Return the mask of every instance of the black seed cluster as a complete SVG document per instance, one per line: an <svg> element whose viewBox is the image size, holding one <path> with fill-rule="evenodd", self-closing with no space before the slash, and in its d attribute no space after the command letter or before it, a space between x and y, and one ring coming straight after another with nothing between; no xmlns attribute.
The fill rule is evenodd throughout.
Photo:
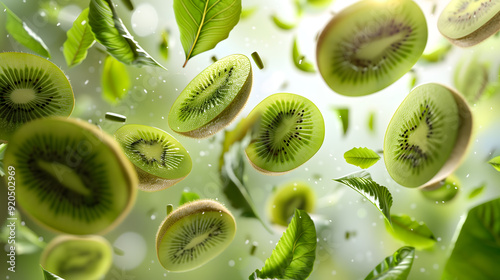
<svg viewBox="0 0 500 280"><path fill-rule="evenodd" d="M167 161L168 145L164 145L166 144L158 138L150 140L146 140L141 138L133 142L129 145L129 149L135 154L140 156L142 161L147 164L150 165L154 163L156 163L160 165L165 166L167 165ZM140 150L139 146L140 144L149 145L160 144L164 148L160 156L160 160L158 161L155 157L151 158L146 157Z"/></svg>
<svg viewBox="0 0 500 280"><path fill-rule="evenodd" d="M488 13L496 3L492 2L492 0L485 1L483 0L478 8L472 11L466 11L470 6L470 1L463 1L462 5L455 11L452 12L448 18L448 22L460 23L469 22L473 21L474 22L479 20L479 18Z"/></svg>

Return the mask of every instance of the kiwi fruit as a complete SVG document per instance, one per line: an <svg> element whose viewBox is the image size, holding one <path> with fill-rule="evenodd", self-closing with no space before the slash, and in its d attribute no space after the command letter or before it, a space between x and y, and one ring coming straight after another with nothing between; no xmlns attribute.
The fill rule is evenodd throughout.
<svg viewBox="0 0 500 280"><path fill-rule="evenodd" d="M135 167L139 178L139 189L146 191L158 191L169 187L177 183L186 177L190 172L192 168L192 161L190 156L186 149L172 136L161 129L144 125L134 124L121 126L114 134L115 138L122 148L125 154Z"/></svg>
<svg viewBox="0 0 500 280"><path fill-rule="evenodd" d="M325 132L325 127L323 117L316 105L308 99L299 95L288 93L277 93L268 97L258 104L251 112L248 118L256 120L252 129L252 136L249 144L245 150L246 155L253 167L264 174L273 175L279 175L290 171L298 167L310 159L319 149L323 143Z"/></svg>
<svg viewBox="0 0 500 280"><path fill-rule="evenodd" d="M417 87L410 92L395 112L387 128L384 140L384 160L389 175L400 185L411 188L420 187L428 187L444 179L454 171L460 162L465 152L471 137L472 127L472 117L470 109L465 100L458 92L439 84L429 83Z"/></svg>
<svg viewBox="0 0 500 280"><path fill-rule="evenodd" d="M461 185L459 179L454 175L449 175L446 179L441 181L433 186L420 190L421 193L426 199L440 203L447 202L455 198L459 191Z"/></svg>
<svg viewBox="0 0 500 280"><path fill-rule="evenodd" d="M419 6L411 0L362 0L346 8L335 15L322 31L318 39L316 53L318 68L323 78L330 88L340 94L348 96L361 96L371 94L385 88L393 83L409 71L418 60L423 52L427 41L427 24L423 13Z"/></svg>
<svg viewBox="0 0 500 280"><path fill-rule="evenodd" d="M97 280L102 278L108 271L112 264L112 250L111 246L107 240L100 236L89 236L79 237L68 235L59 235L50 242L44 250L42 254L40 264L47 270L64 279L73 280Z"/></svg>
<svg viewBox="0 0 500 280"><path fill-rule="evenodd" d="M314 210L315 200L316 200L313 189L305 182L290 182L279 187L274 193L268 203L268 211L270 219L272 223L281 225L287 227L290 221L295 212L295 209L300 209L310 213Z"/></svg>
<svg viewBox="0 0 500 280"><path fill-rule="evenodd" d="M454 44L461 47L469 47L478 44L500 30L500 2L489 0L451 0L440 15L437 23L438 29L444 37Z"/></svg>
<svg viewBox="0 0 500 280"><path fill-rule="evenodd" d="M38 118L52 116L57 116L68 117L74 109L74 97L71 85L63 72L54 64L46 59L33 54L14 52L5 52L0 54L0 139L8 141L16 129L25 123Z"/></svg>
<svg viewBox="0 0 500 280"><path fill-rule="evenodd" d="M241 110L245 104L250 94L252 83L252 72L250 60L246 56L239 54L235 54L223 58L217 61L205 69L192 80L181 93L175 101L170 110L168 117L168 124L172 130L183 135L195 138L203 138L214 134L229 124Z"/></svg>
<svg viewBox="0 0 500 280"><path fill-rule="evenodd" d="M14 141L9 142L4 159L4 165L15 167L16 177L16 201L26 214L36 221L53 230L70 234L82 235L100 233L107 231L120 222L130 210L136 196L138 180L132 164L127 159L113 138L95 126L83 121L58 117L51 117L34 120L21 126L13 135Z"/></svg>
<svg viewBox="0 0 500 280"><path fill-rule="evenodd" d="M167 216L160 226L156 236L156 247L157 255L161 265L168 271L177 272L181 272L194 269L206 263L218 255L227 248L234 238L236 230L236 223L234 217L223 205L216 201L207 199L201 199L184 204Z"/></svg>

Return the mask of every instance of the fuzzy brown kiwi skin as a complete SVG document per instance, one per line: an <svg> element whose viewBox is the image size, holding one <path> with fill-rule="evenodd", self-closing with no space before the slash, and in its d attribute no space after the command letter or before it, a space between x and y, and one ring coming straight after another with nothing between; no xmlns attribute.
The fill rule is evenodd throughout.
<svg viewBox="0 0 500 280"><path fill-rule="evenodd" d="M175 132L192 138L197 138L201 139L211 136L230 124L236 117L241 111L244 106L245 106L250 94L252 86L253 80L253 73L251 67L248 76L244 84L236 98L228 105L227 109L222 112L215 118L211 121L205 125L195 130L190 131L186 132Z"/></svg>
<svg viewBox="0 0 500 280"><path fill-rule="evenodd" d="M172 186L176 184L187 177L189 174L183 177L175 179L167 179L155 176L135 166L135 170L136 170L139 181L138 187L141 191L150 192L154 192L163 190Z"/></svg>
<svg viewBox="0 0 500 280"><path fill-rule="evenodd" d="M450 38L445 35L441 33L445 38L455 45L464 48L471 47L485 40L493 35L500 30L500 15L497 14L485 24L478 29L472 33L464 37L460 38Z"/></svg>
<svg viewBox="0 0 500 280"><path fill-rule="evenodd" d="M463 96L455 90L449 87L441 85L449 90L454 98L458 108L459 116L459 129L457 133L457 140L449 158L437 174L426 183L419 187L419 189L427 189L431 190L439 187L441 181L445 180L450 174L452 174L462 161L470 145L470 141L472 137L473 125L473 119L471 110L467 102Z"/></svg>

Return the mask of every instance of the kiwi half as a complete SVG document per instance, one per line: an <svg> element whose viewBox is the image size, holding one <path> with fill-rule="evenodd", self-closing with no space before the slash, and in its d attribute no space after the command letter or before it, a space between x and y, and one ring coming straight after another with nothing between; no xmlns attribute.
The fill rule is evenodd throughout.
<svg viewBox="0 0 500 280"><path fill-rule="evenodd" d="M54 64L46 59L32 54L13 52L0 53L0 139L9 140L16 129L23 124L32 120L43 117L52 116L59 116L68 117L71 113L74 107L74 95L70 84L64 73Z"/></svg>
<svg viewBox="0 0 500 280"><path fill-rule="evenodd" d="M296 209L304 210L309 213L313 211L316 199L312 188L306 182L290 182L279 187L275 192L269 201L268 206L268 212L272 223L278 224L286 227L294 214Z"/></svg>
<svg viewBox="0 0 500 280"><path fill-rule="evenodd" d="M452 0L445 8L440 15L437 24L438 28L442 35L446 37L451 43L461 47L469 47L478 44L500 30L500 2L489 0Z"/></svg>
<svg viewBox="0 0 500 280"><path fill-rule="evenodd" d="M427 41L427 26L425 18L419 6L411 0L362 0L344 9L334 16L321 33L318 40L316 53L318 68L323 78L330 88L340 94L348 96L361 96L371 94L389 86L409 71L418 60L423 52Z"/></svg>
<svg viewBox="0 0 500 280"><path fill-rule="evenodd" d="M158 191L169 187L177 183L186 177L190 172L192 168L192 161L188 152L176 139L166 132L160 129L144 125L132 124L121 126L114 134L115 138L122 148L125 154L134 165L136 169L140 183L138 188L144 191Z"/></svg>
<svg viewBox="0 0 500 280"><path fill-rule="evenodd" d="M19 205L32 219L54 230L71 234L92 234L108 230L121 221L129 211L135 200L138 181L132 165L123 154L120 148L112 138L95 126L85 122L57 117L33 120L19 128L12 137L17 140L9 142L5 155L4 164L15 168L16 176L16 199Z"/></svg>
<svg viewBox="0 0 500 280"><path fill-rule="evenodd" d="M232 214L221 203L208 199L197 200L184 204L167 216L160 226L156 236L156 247L157 255L161 265L168 271L179 272L191 270L196 268L206 263L218 255L227 248L234 238L236 230L236 223Z"/></svg>
<svg viewBox="0 0 500 280"><path fill-rule="evenodd" d="M427 187L444 179L458 166L471 138L472 126L472 117L470 109L462 96L453 90L439 84L429 83L420 86L411 91L396 111L387 128L384 140L384 159L387 170L391 177L398 183L403 186L412 188L421 186Z"/></svg>
<svg viewBox="0 0 500 280"><path fill-rule="evenodd" d="M100 236L91 236L79 237L68 235L59 235L50 242L44 250L42 254L40 264L47 270L65 279L78 280L95 280L100 279L105 275L112 265L112 250L111 246L107 240Z"/></svg>
<svg viewBox="0 0 500 280"><path fill-rule="evenodd" d="M288 93L277 93L266 98L253 109L248 118L257 120L253 126L252 137L251 141L245 150L246 155L254 168L265 174L278 175L288 172L298 167L307 161L318 151L322 144L324 139L325 129L323 117L316 105L308 99L299 95Z"/></svg>
<svg viewBox="0 0 500 280"><path fill-rule="evenodd" d="M244 106L250 94L252 82L252 72L250 60L244 55L236 54L222 58L205 69L193 79L181 93L172 106L168 116L168 122L171 129L178 133L191 137L198 138L207 137L214 134L229 124Z"/></svg>

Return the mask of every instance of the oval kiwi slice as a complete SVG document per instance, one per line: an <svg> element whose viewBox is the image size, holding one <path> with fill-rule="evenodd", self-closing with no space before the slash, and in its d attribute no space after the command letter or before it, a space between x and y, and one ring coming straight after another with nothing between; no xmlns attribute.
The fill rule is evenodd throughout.
<svg viewBox="0 0 500 280"><path fill-rule="evenodd" d="M135 199L138 181L132 165L127 159L113 138L91 124L81 121L51 117L29 122L18 129L12 137L17 140L9 142L4 159L4 165L15 167L16 179L16 199L19 205L30 217L53 230L73 234L92 234L108 230L124 218L129 211Z"/></svg>
<svg viewBox="0 0 500 280"><path fill-rule="evenodd" d="M250 60L244 55L236 54L222 58L204 70L193 79L181 93L172 106L168 116L168 122L171 129L178 133L191 137L198 138L206 137L214 134L229 124L244 106L250 94L252 82L252 72Z"/></svg>
<svg viewBox="0 0 500 280"><path fill-rule="evenodd" d="M467 47L472 46L481 42L500 30L500 1L482 0L452 0L445 8L440 15L437 24L438 28L442 35L446 37L449 41L458 46L463 47Z"/></svg>
<svg viewBox="0 0 500 280"><path fill-rule="evenodd" d="M254 118L251 116L257 116L251 141L245 152L253 167L266 174L272 174L277 175L285 173L294 169L306 162L317 152L323 143L325 131L323 116L315 104L306 98L295 94L287 93L280 93L269 96L265 99L254 108L248 118Z"/></svg>
<svg viewBox="0 0 500 280"><path fill-rule="evenodd" d="M374 93L392 84L410 70L420 57L424 50L427 40L427 26L425 18L419 6L411 0L364 0L351 5L335 15L322 32L318 40L316 53L319 71L329 87L339 94L350 96L360 96Z"/></svg>
<svg viewBox="0 0 500 280"><path fill-rule="evenodd" d="M65 279L80 280L97 280L102 278L110 268L112 263L112 250L111 246L107 240L100 236L93 236L79 237L67 235L60 235L53 239L45 248L42 254L40 264L47 270Z"/></svg>
<svg viewBox="0 0 500 280"><path fill-rule="evenodd" d="M391 177L402 186L409 187L429 186L447 177L458 165L465 151L470 139L472 128L472 118L470 110L466 102L461 95L446 87L438 84L430 83L418 87L411 91L396 111L387 128L384 140L384 159L387 170Z"/></svg>
<svg viewBox="0 0 500 280"><path fill-rule="evenodd" d="M278 188L271 198L268 206L268 210L270 218L273 223L285 226L288 226L290 220L295 213L295 209L299 209L307 211L309 213L313 211L315 203L315 197L313 189L305 182L290 182Z"/></svg>
<svg viewBox="0 0 500 280"><path fill-rule="evenodd" d="M64 73L55 65L46 59L32 54L13 52L0 53L0 139L9 140L13 132L20 126L25 123L38 118L50 116L59 116L68 117L71 113L74 107L74 95L70 84Z"/></svg>
<svg viewBox="0 0 500 280"><path fill-rule="evenodd" d="M168 215L159 228L156 237L156 247L158 259L163 267L169 271L180 272L194 269L204 264L219 255L231 243L234 238L236 230L236 225L235 220L231 213L222 205L218 202L207 199L203 199L190 202L183 205Z"/></svg>
<svg viewBox="0 0 500 280"><path fill-rule="evenodd" d="M192 168L192 161L188 152L176 139L166 132L160 129L144 125L132 124L121 126L115 133L115 138L121 146L126 155L134 165L138 174L140 184L139 188L144 191L158 191L170 187L185 178L190 172Z"/></svg>

